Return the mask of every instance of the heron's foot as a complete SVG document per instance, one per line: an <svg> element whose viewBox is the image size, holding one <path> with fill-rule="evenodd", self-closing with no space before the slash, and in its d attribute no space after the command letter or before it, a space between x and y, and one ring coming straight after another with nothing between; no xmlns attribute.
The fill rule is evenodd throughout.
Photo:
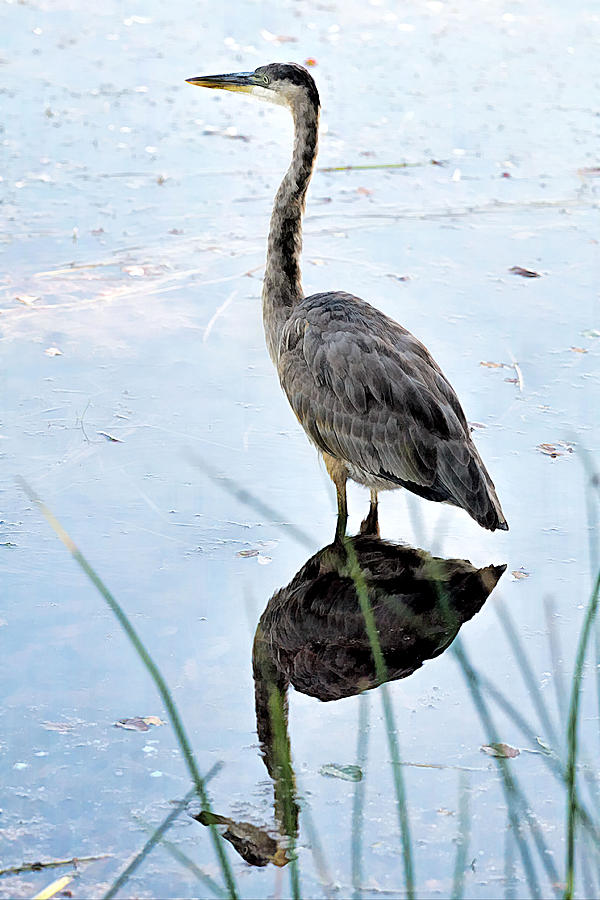
<svg viewBox="0 0 600 900"><path fill-rule="evenodd" d="M361 524L360 529L360 534L379 537L380 533L378 517L378 508L377 503L370 505L369 512Z"/></svg>

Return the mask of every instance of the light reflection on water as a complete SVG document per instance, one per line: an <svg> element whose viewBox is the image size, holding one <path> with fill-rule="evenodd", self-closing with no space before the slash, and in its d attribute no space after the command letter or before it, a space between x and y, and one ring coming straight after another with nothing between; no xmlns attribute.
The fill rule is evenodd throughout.
<svg viewBox="0 0 600 900"><path fill-rule="evenodd" d="M95 897L146 839L132 812L156 823L189 786L170 728L140 734L111 727L123 717L163 713L149 681L110 616L31 506L11 485L13 472L25 475L59 516L126 609L159 662L181 708L203 772L220 759L226 766L210 786L215 809L237 820L269 822L273 794L256 747L251 660L252 637L265 600L303 564L308 551L193 466L191 449L310 533L313 553L334 534L331 490L281 394L264 348L258 305L266 228L272 195L288 159L290 127L282 112L190 91L182 81L198 68L220 72L277 59L314 57L325 108L320 165L410 160L424 165L403 170L317 173L309 194L304 267L306 291L349 288L400 320L429 346L460 396L512 527L508 535L484 534L461 512L419 502L422 534L400 493L382 497L383 536L428 547L443 556L509 563L495 599L461 633L474 665L503 688L546 740L494 612L508 608L525 644L541 694L553 710L555 681L542 600L553 597L566 682L590 584L580 446L597 447L598 345L596 180L577 171L595 162L594 121L580 90L599 76L589 11L521 12L513 23L499 4L465 4L461 14L437 3L399 12L386 6L303 7L240 5L235 21L205 6L106 3L96 11L65 4L6 4L2 10L3 142L0 316L3 398L0 550L3 654L3 863L111 852L114 858L86 869L77 890ZM471 767L473 868L467 875L468 896L495 897L503 869L504 803L495 766L478 750L487 741L454 661L448 653L390 688L405 761ZM359 698L329 704L292 692L290 732L295 767L337 882L349 886L352 785L319 774L324 763L353 763ZM450 892L459 784L456 770L405 768L420 897ZM372 698L364 847L367 884L398 892L403 876L385 730ZM560 872L563 853L563 794L534 753L510 761L529 789ZM195 896L194 878L158 849L130 885L141 896ZM214 875L215 865L204 829L182 816L171 837ZM272 893L273 872L250 869L233 860L244 897ZM46 872L0 880L0 896L29 896L51 879ZM591 682L586 684L581 728L589 756L595 756L598 723ZM303 832L298 845L305 893L321 890ZM508 718L495 714L502 741L521 747L523 739ZM524 389L504 380L513 372L479 363L515 361L523 371ZM576 451L551 458L535 448L573 438ZM516 263L540 271L543 277L525 281L507 272ZM262 28L299 41L280 45L261 37ZM357 521L366 499L358 488L349 501ZM249 141L204 132L213 128L234 128ZM203 341L210 320L235 289L236 294Z"/></svg>

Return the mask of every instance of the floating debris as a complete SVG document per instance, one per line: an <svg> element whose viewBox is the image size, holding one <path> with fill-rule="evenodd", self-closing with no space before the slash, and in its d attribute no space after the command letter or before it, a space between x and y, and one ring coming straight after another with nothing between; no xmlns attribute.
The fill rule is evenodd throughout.
<svg viewBox="0 0 600 900"><path fill-rule="evenodd" d="M123 443L123 440L117 437L116 437L109 433L104 431L97 431L97 434L103 437L107 440L111 442Z"/></svg>
<svg viewBox="0 0 600 900"><path fill-rule="evenodd" d="M18 302L28 307L31 307L42 298L39 296L24 294L19 295L14 298Z"/></svg>
<svg viewBox="0 0 600 900"><path fill-rule="evenodd" d="M573 445L567 442L558 441L556 444L544 443L537 445L536 449L545 455L549 456L552 458L565 455L565 453L573 453Z"/></svg>
<svg viewBox="0 0 600 900"><path fill-rule="evenodd" d="M147 716L143 717L135 717L122 719L114 723L114 727L122 728L126 730L132 730L140 732L145 732L149 730L151 726L157 727L165 724L163 720L156 716Z"/></svg>
<svg viewBox="0 0 600 900"><path fill-rule="evenodd" d="M520 755L520 750L502 742L494 742L487 745L483 745L480 749L485 753L493 757L500 758L514 758Z"/></svg>
<svg viewBox="0 0 600 900"><path fill-rule="evenodd" d="M203 134L209 136L218 136L236 140L240 140L244 142L249 142L250 138L246 135L240 134L234 126L230 126L224 129L222 129L216 126L208 125L204 129Z"/></svg>
<svg viewBox="0 0 600 900"><path fill-rule="evenodd" d="M54 357L62 355L62 351L56 347L52 346L52 347L47 348L44 352L47 356L52 357Z"/></svg>
<svg viewBox="0 0 600 900"><path fill-rule="evenodd" d="M297 42L298 38L293 36L287 35L278 35L272 33L266 29L261 29L260 34L263 39L269 42L282 44L283 43L290 43Z"/></svg>
<svg viewBox="0 0 600 900"><path fill-rule="evenodd" d="M40 723L44 729L56 732L63 734L67 734L72 732L75 726L73 723L67 722L60 722L44 721Z"/></svg>
<svg viewBox="0 0 600 900"><path fill-rule="evenodd" d="M517 580L522 580L528 578L531 574L522 567L520 568L511 572L511 575Z"/></svg>
<svg viewBox="0 0 600 900"><path fill-rule="evenodd" d="M552 756L556 756L555 752L550 745L543 741L540 737L536 736L535 740L542 751L545 755Z"/></svg>
<svg viewBox="0 0 600 900"><path fill-rule="evenodd" d="M539 273L535 271L524 268L520 266L512 266L508 271L513 274L518 275L522 277L529 278L537 278L541 277Z"/></svg>
<svg viewBox="0 0 600 900"><path fill-rule="evenodd" d="M358 782L362 780L363 774L361 768L355 765L342 765L334 763L322 765L318 773L326 777L335 777L347 781Z"/></svg>

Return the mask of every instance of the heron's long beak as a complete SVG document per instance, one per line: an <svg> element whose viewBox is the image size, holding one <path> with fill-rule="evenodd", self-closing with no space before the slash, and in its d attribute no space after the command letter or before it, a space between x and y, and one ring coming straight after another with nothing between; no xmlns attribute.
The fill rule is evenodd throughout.
<svg viewBox="0 0 600 900"><path fill-rule="evenodd" d="M186 79L187 83L213 89L222 89L250 93L255 85L254 73L248 72L246 73L241 73L205 76L199 76Z"/></svg>

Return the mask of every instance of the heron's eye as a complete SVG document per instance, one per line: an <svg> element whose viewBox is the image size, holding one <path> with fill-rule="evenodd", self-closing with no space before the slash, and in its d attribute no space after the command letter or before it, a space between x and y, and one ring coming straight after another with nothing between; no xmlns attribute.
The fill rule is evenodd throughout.
<svg viewBox="0 0 600 900"><path fill-rule="evenodd" d="M266 75L264 74L260 77L262 77L262 80L265 85L269 85L270 81L269 77Z"/></svg>

